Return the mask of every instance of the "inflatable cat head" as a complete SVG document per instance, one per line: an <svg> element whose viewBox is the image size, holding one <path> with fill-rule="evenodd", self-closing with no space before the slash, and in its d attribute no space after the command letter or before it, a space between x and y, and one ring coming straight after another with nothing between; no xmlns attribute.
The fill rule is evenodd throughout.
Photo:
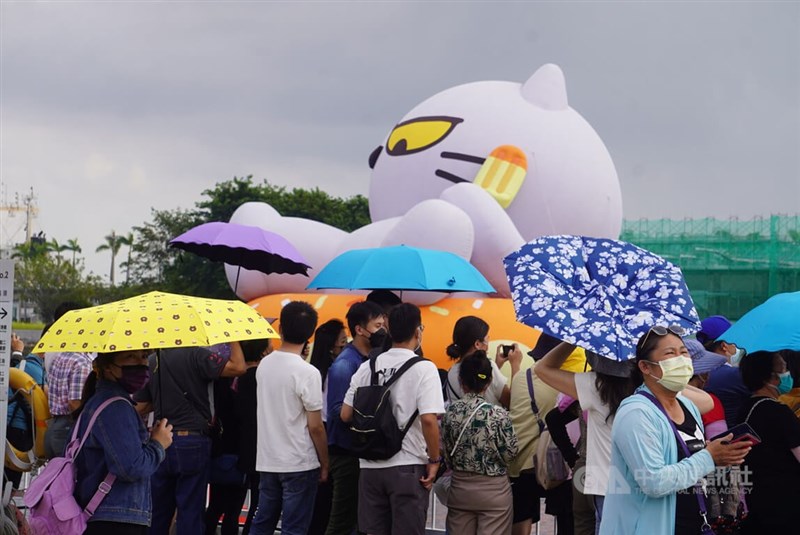
<svg viewBox="0 0 800 535"><path fill-rule="evenodd" d="M575 234L617 238L622 220L621 194L615 167L603 142L586 120L568 105L564 76L559 66L548 64L538 69L524 84L495 81L469 83L442 91L413 108L392 130L383 144L369 158L372 169L369 197L370 214L374 222L401 215L422 201L437 198L448 187L461 182L474 182L488 191L505 210L525 240L548 234Z"/></svg>

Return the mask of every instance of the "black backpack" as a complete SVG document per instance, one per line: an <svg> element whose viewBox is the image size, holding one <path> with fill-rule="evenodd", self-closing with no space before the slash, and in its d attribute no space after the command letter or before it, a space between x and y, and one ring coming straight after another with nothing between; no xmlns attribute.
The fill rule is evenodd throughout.
<svg viewBox="0 0 800 535"><path fill-rule="evenodd" d="M404 438L420 411L415 411L401 431L393 414L390 388L393 383L414 364L426 360L420 357L414 357L405 362L383 386L378 383L378 374L375 369L377 355L370 357L369 362L371 374L370 385L358 387L355 392L353 406L353 420L350 428L353 439L351 451L360 458L370 460L384 460L390 458L400 451Z"/></svg>

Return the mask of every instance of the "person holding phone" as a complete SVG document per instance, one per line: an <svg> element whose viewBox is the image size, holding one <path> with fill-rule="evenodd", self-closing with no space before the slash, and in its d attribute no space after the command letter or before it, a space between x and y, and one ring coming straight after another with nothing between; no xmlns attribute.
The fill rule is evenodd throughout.
<svg viewBox="0 0 800 535"><path fill-rule="evenodd" d="M757 351L746 355L740 363L740 370L744 384L752 392L752 397L740 407L739 420L749 425L762 441L755 445L745 459L746 467L745 473L751 472L750 481L752 485L746 497L749 512L744 532L756 534L767 533L791 533L800 529L800 461L800 421L788 407L778 401L778 397L791 389L793 381L782 356L776 352Z"/></svg>
<svg viewBox="0 0 800 535"><path fill-rule="evenodd" d="M612 432L610 477L604 501L600 535L640 534L645 535L700 534L708 526L706 501L700 482L718 466L740 465L750 450L750 443L746 441L731 443L732 434L707 443L699 410L691 400L682 394L693 374L692 361L682 338L683 330L677 326L654 326L637 342L634 372L642 379L643 385L621 403L615 417Z"/></svg>
<svg viewBox="0 0 800 535"><path fill-rule="evenodd" d="M453 332L453 343L448 346L446 350L449 357L456 361L451 367L448 373L445 388L449 402L453 402L464 397L465 393L461 387L459 380L459 372L461 363L463 359L479 350L487 352L489 348L489 326L483 319L473 316L464 316L456 322ZM490 360L492 367L492 382L485 391L484 396L488 402L508 408L510 401L510 388L506 379L499 369L507 360L511 367L512 377L518 372L522 358L522 353L516 344L509 346L498 346L494 361Z"/></svg>

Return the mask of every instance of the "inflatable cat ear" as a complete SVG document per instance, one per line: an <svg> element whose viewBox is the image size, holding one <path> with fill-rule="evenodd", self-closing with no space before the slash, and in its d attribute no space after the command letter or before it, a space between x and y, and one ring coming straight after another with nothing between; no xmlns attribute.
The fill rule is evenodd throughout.
<svg viewBox="0 0 800 535"><path fill-rule="evenodd" d="M545 64L536 71L523 85L521 89L522 96L528 101L544 109L551 110L563 110L568 108L568 102L564 75L560 68L554 64Z"/></svg>

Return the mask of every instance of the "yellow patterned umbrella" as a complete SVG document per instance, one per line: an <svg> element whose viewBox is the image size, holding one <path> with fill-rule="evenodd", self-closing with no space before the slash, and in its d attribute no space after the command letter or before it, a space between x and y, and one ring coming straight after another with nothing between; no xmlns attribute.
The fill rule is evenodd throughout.
<svg viewBox="0 0 800 535"><path fill-rule="evenodd" d="M35 352L52 351L107 352L142 349L154 349L187 346L207 346L227 342L266 338L279 338L278 334L260 314L246 304L239 301L204 298L158 292L152 292L99 306L75 310L67 313L54 323L36 346Z"/></svg>

